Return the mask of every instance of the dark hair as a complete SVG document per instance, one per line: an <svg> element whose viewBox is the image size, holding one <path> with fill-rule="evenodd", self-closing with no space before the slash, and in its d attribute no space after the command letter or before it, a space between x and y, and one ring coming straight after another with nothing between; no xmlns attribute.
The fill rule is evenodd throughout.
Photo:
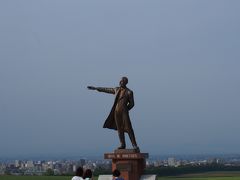
<svg viewBox="0 0 240 180"><path fill-rule="evenodd" d="M78 167L76 171L76 176L78 176L82 177L83 175L83 168L82 167Z"/></svg>
<svg viewBox="0 0 240 180"><path fill-rule="evenodd" d="M86 169L83 176L84 180L86 178L92 178L92 173L91 169Z"/></svg>
<svg viewBox="0 0 240 180"><path fill-rule="evenodd" d="M121 173L120 172L118 169L115 169L112 173L114 177L119 177Z"/></svg>

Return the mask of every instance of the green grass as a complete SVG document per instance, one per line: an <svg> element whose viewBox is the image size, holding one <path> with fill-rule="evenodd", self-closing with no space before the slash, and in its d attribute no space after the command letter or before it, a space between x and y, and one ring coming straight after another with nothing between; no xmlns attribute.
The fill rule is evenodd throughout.
<svg viewBox="0 0 240 180"><path fill-rule="evenodd" d="M240 180L240 176L236 177L190 177L192 178L186 177L159 177L158 180Z"/></svg>
<svg viewBox="0 0 240 180"><path fill-rule="evenodd" d="M240 176L238 177L210 177L194 178L180 178L174 177L176 178L170 177L172 178L164 177L158 178L158 180L240 180Z"/></svg>
<svg viewBox="0 0 240 180"><path fill-rule="evenodd" d="M72 177L66 176L0 176L0 180L71 180Z"/></svg>
<svg viewBox="0 0 240 180"><path fill-rule="evenodd" d="M222 171L220 172L210 172L194 174L189 174L177 176L167 177L158 177L158 180L240 180L240 173L239 171L227 172Z"/></svg>

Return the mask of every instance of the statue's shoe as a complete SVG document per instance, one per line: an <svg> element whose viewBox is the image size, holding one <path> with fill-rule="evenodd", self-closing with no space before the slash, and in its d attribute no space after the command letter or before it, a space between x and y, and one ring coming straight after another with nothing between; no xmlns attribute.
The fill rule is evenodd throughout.
<svg viewBox="0 0 240 180"><path fill-rule="evenodd" d="M126 147L126 145L121 145L121 146L117 148L119 149L125 149Z"/></svg>
<svg viewBox="0 0 240 180"><path fill-rule="evenodd" d="M140 148L137 146L133 146L133 148L136 152L140 152Z"/></svg>

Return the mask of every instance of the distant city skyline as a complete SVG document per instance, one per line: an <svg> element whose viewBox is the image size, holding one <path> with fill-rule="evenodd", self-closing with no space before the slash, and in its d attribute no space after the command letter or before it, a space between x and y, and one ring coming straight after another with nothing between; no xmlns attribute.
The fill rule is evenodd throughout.
<svg viewBox="0 0 240 180"><path fill-rule="evenodd" d="M83 159L78 157L77 159L59 159L55 160L51 159L38 159L36 160L30 159L7 161L0 161L0 175L35 175L59 175L74 174L78 166L81 166L85 169L90 169L94 172L98 169L103 169L111 171L111 161L102 158L98 159L84 158ZM162 158L157 157L153 157L146 160L146 168L150 168L153 167L158 168L167 167L184 168L188 168L192 167L196 168L198 167L201 172L203 167L211 169L214 165L216 172L222 171L226 175L226 171L232 172L232 170L235 170L240 167L240 160L239 156L204 156L200 157L198 156L194 157L188 156L182 157L170 156ZM187 172L183 172L184 174ZM215 165L218 164L218 166Z"/></svg>
<svg viewBox="0 0 240 180"><path fill-rule="evenodd" d="M240 53L239 49L240 39L239 33L240 1L233 0L191 1L123 1L119 2L107 1L65 1L59 0L45 1L0 1L0 124L0 158L17 156L80 155L100 155L104 153L113 151L119 144L116 132L102 128L105 119L108 114L114 99L112 95L89 92L86 87L90 85L109 87L116 87L121 77L126 75L129 79L128 87L134 91L135 107L130 112L131 119L137 141L142 152L146 152L150 154L213 154L236 153L240 151L239 137L240 117L239 111L240 103L240 85L239 81ZM132 147L127 137L127 148Z"/></svg>

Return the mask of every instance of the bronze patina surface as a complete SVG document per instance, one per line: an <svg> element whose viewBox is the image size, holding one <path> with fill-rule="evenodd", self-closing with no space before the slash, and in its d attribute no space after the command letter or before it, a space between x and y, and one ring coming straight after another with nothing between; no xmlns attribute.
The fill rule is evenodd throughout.
<svg viewBox="0 0 240 180"><path fill-rule="evenodd" d="M130 119L129 115L129 111L134 107L134 98L133 91L128 88L127 89L128 78L126 77L122 77L119 83L119 87L112 88L100 87L88 86L88 89L92 90L96 90L100 92L110 93L115 95L115 98L113 106L103 126L103 128L107 128L116 130L118 131L119 139L121 144L119 148L117 149L124 149L126 148L125 137L124 132L128 133L130 139L133 147L136 151L139 151L139 147L137 145L134 133Z"/></svg>

